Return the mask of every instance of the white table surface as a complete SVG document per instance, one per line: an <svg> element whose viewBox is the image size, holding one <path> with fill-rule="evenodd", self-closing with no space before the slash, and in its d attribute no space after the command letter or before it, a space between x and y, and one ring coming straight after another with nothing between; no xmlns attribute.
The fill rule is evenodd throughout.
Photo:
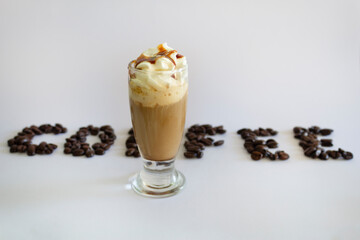
<svg viewBox="0 0 360 240"><path fill-rule="evenodd" d="M360 138L359 1L314 0L308 1L176 1L20 1L2 0L0 4L0 202L0 239L207 239L360 239ZM206 149L202 160L185 160L182 147L175 166L186 175L186 187L179 195L164 199L149 199L136 195L129 187L128 180L141 166L141 160L124 157L124 144L130 124L127 89L127 63L149 47L153 47L165 40L187 57L189 62L190 90L186 127L196 123L223 124L229 132L216 138L225 140L225 146ZM64 140L80 127L91 123L97 125L110 124L115 128L118 138L115 145L106 155L89 159L72 157L62 154ZM351 161L322 161L305 158L291 131L295 125L308 127L315 124L335 129L332 137L336 146L353 152L355 156ZM34 142L47 141L58 144L59 148L53 155L28 157L20 154L10 154L5 142L27 125L57 122L64 124L70 131L62 136L45 135L34 138ZM292 156L285 162L252 161L242 146L243 142L235 131L243 127L255 128L260 126L277 128L280 147Z"/></svg>

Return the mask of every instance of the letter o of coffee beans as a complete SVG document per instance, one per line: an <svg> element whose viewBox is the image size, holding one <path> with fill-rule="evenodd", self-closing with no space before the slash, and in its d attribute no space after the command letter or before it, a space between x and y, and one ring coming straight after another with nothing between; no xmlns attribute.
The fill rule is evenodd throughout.
<svg viewBox="0 0 360 240"><path fill-rule="evenodd" d="M104 155L107 150L113 145L116 138L113 128L109 125L105 125L101 127L95 127L92 125L85 127L81 127L76 133L69 138L66 139L66 143L64 145L64 154L71 154L74 156L85 156L88 158L92 157L95 155ZM91 147L88 142L86 144L86 137L89 135L97 136L100 138L101 142L93 144Z"/></svg>

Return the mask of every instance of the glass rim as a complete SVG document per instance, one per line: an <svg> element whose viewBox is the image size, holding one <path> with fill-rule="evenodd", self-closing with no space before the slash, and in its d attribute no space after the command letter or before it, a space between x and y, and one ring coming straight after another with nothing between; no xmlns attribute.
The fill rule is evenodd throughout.
<svg viewBox="0 0 360 240"><path fill-rule="evenodd" d="M168 73L168 74L173 73L171 74L175 73L182 72L186 70L187 70L188 66L189 65L185 65L184 67L172 70L157 71L149 70L151 71L147 70L138 69L133 66L132 67L132 63L135 61L131 61L128 65L128 69L131 70L144 73L162 74L165 73L165 74Z"/></svg>

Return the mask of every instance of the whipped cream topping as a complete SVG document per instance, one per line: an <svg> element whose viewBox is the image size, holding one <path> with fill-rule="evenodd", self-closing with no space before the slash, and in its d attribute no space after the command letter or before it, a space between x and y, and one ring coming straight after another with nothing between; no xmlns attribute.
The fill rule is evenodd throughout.
<svg viewBox="0 0 360 240"><path fill-rule="evenodd" d="M182 99L187 92L188 84L188 78L186 58L175 50L171 48L165 43L164 43L157 46L157 48L151 48L142 53L138 58L130 63L129 68L129 93L132 100L140 103L144 106L152 107L158 105L165 105L174 103Z"/></svg>

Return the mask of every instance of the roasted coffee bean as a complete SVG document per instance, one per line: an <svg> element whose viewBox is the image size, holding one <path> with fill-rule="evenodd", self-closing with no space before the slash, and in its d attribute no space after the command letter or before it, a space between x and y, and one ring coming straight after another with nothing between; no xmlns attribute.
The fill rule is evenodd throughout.
<svg viewBox="0 0 360 240"><path fill-rule="evenodd" d="M203 127L206 129L212 128L212 125L208 124L204 124L200 126Z"/></svg>
<svg viewBox="0 0 360 240"><path fill-rule="evenodd" d="M41 135L43 132L37 127L33 125L31 127L30 125L30 129L34 132L35 135Z"/></svg>
<svg viewBox="0 0 360 240"><path fill-rule="evenodd" d="M279 154L274 154L270 152L269 151L267 157L271 160L273 161L277 159L278 155Z"/></svg>
<svg viewBox="0 0 360 240"><path fill-rule="evenodd" d="M237 134L241 135L243 132L248 131L248 132L251 131L250 129L246 128L242 128L243 129L239 129L237 132Z"/></svg>
<svg viewBox="0 0 360 240"><path fill-rule="evenodd" d="M108 129L112 127L109 125L104 125L100 127L100 131L105 131L103 130Z"/></svg>
<svg viewBox="0 0 360 240"><path fill-rule="evenodd" d="M43 155L45 153L45 149L41 150L43 149L39 149L39 146L37 146L35 152L37 153L35 154Z"/></svg>
<svg viewBox="0 0 360 240"><path fill-rule="evenodd" d="M136 150L133 155L136 159L137 158L141 156L139 151L137 150Z"/></svg>
<svg viewBox="0 0 360 240"><path fill-rule="evenodd" d="M200 140L205 146L211 146L212 145L212 141L208 138L204 138Z"/></svg>
<svg viewBox="0 0 360 240"><path fill-rule="evenodd" d="M251 157L252 159L258 161L256 160L260 160L263 156L260 152L254 151L251 153Z"/></svg>
<svg viewBox="0 0 360 240"><path fill-rule="evenodd" d="M97 127L93 127L90 131L91 135L95 136L98 135L99 131L99 128Z"/></svg>
<svg viewBox="0 0 360 240"><path fill-rule="evenodd" d="M344 151L346 152L344 152L341 154L345 160L349 160L353 158L353 154L350 152Z"/></svg>
<svg viewBox="0 0 360 240"><path fill-rule="evenodd" d="M135 143L136 143L135 137L133 136L129 136L126 141L126 142Z"/></svg>
<svg viewBox="0 0 360 240"><path fill-rule="evenodd" d="M254 142L254 146L261 145L265 144L264 143L264 141L262 140L255 140Z"/></svg>
<svg viewBox="0 0 360 240"><path fill-rule="evenodd" d="M259 132L260 136L270 136L270 134L267 130L260 128L259 127Z"/></svg>
<svg viewBox="0 0 360 240"><path fill-rule="evenodd" d="M49 146L48 147L53 150L57 149L57 145L51 143L47 145Z"/></svg>
<svg viewBox="0 0 360 240"><path fill-rule="evenodd" d="M133 128L131 128L128 132L129 135L133 135L134 133Z"/></svg>
<svg viewBox="0 0 360 240"><path fill-rule="evenodd" d="M320 127L316 126L313 126L309 128L308 131L314 133L315 134L319 134L320 130Z"/></svg>
<svg viewBox="0 0 360 240"><path fill-rule="evenodd" d="M196 139L197 135L191 132L190 132L186 133L185 137L186 136L188 140L191 140Z"/></svg>
<svg viewBox="0 0 360 240"><path fill-rule="evenodd" d="M98 148L95 150L95 154L98 155L104 155L105 154L105 150L102 148Z"/></svg>
<svg viewBox="0 0 360 240"><path fill-rule="evenodd" d="M213 128L208 128L206 131L206 133L212 136L216 135L216 130Z"/></svg>
<svg viewBox="0 0 360 240"><path fill-rule="evenodd" d="M26 127L22 130L23 133L28 134L35 134L33 132L30 128Z"/></svg>
<svg viewBox="0 0 360 240"><path fill-rule="evenodd" d="M254 147L250 146L246 148L246 149L248 153L252 153L255 149Z"/></svg>
<svg viewBox="0 0 360 240"><path fill-rule="evenodd" d="M68 147L65 147L64 150L65 155L66 154L70 154L72 151L72 149Z"/></svg>
<svg viewBox="0 0 360 240"><path fill-rule="evenodd" d="M7 142L9 147L10 147L15 144L15 139L9 139L8 142Z"/></svg>
<svg viewBox="0 0 360 240"><path fill-rule="evenodd" d="M102 148L105 150L106 150L110 149L111 145L112 144L104 144Z"/></svg>
<svg viewBox="0 0 360 240"><path fill-rule="evenodd" d="M88 159L89 158L93 157L95 153L94 152L93 150L89 149L87 149L85 153L85 155Z"/></svg>
<svg viewBox="0 0 360 240"><path fill-rule="evenodd" d="M27 150L27 146L23 145L18 145L17 148L17 152L22 153L26 152Z"/></svg>
<svg viewBox="0 0 360 240"><path fill-rule="evenodd" d="M245 148L252 147L254 147L254 144L251 142L245 142L244 145Z"/></svg>
<svg viewBox="0 0 360 240"><path fill-rule="evenodd" d="M89 145L81 145L81 147L85 152L90 149L91 149Z"/></svg>
<svg viewBox="0 0 360 240"><path fill-rule="evenodd" d="M345 152L343 149L339 148L338 151L341 155L342 154Z"/></svg>
<svg viewBox="0 0 360 240"><path fill-rule="evenodd" d="M128 156L132 156L136 150L135 148L130 148L126 151L125 155Z"/></svg>
<svg viewBox="0 0 360 240"><path fill-rule="evenodd" d="M64 147L72 148L70 147L72 147L72 143L68 142L67 141L64 145Z"/></svg>
<svg viewBox="0 0 360 240"><path fill-rule="evenodd" d="M92 145L92 147L95 151L96 149L101 147L101 144L100 143L96 143Z"/></svg>
<svg viewBox="0 0 360 240"><path fill-rule="evenodd" d="M329 155L324 151L323 150L319 156L319 159L324 160L328 160L329 159Z"/></svg>
<svg viewBox="0 0 360 240"><path fill-rule="evenodd" d="M333 146L332 141L332 139L323 139L319 140L321 141L321 146L325 147L329 147Z"/></svg>
<svg viewBox="0 0 360 240"><path fill-rule="evenodd" d="M277 148L278 147L278 143L273 139L268 139L266 142L267 147L270 148Z"/></svg>
<svg viewBox="0 0 360 240"><path fill-rule="evenodd" d="M300 134L306 131L307 130L301 127L295 127L294 126L293 131L295 134Z"/></svg>
<svg viewBox="0 0 360 240"><path fill-rule="evenodd" d="M74 142L71 147L71 149L76 149L81 148L81 143L79 142Z"/></svg>
<svg viewBox="0 0 360 240"><path fill-rule="evenodd" d="M198 155L196 153L192 152L184 152L184 156L187 158L194 158Z"/></svg>
<svg viewBox="0 0 360 240"><path fill-rule="evenodd" d="M312 146L310 145L304 141L300 141L299 145L304 149L302 150L306 150L308 147Z"/></svg>
<svg viewBox="0 0 360 240"><path fill-rule="evenodd" d="M29 142L31 140L26 136L20 136L16 139L16 143L18 144L22 144L26 142Z"/></svg>
<svg viewBox="0 0 360 240"><path fill-rule="evenodd" d="M307 150L306 148L304 152L305 156L309 157L313 156L311 155L318 149L315 147L311 147L313 146L307 148Z"/></svg>
<svg viewBox="0 0 360 240"><path fill-rule="evenodd" d="M62 132L62 128L57 127L53 127L52 130L53 133L56 134L60 134Z"/></svg>
<svg viewBox="0 0 360 240"><path fill-rule="evenodd" d="M204 127L200 126L201 127L197 127L195 130L195 133L206 133L206 129Z"/></svg>
<svg viewBox="0 0 360 240"><path fill-rule="evenodd" d="M330 158L331 156L332 159L336 159L340 157L341 155L341 154L334 150L327 150L326 152Z"/></svg>
<svg viewBox="0 0 360 240"><path fill-rule="evenodd" d="M200 147L201 150L204 150L205 149L205 145L204 144L200 142L197 142L193 144L199 147Z"/></svg>
<svg viewBox="0 0 360 240"><path fill-rule="evenodd" d="M276 134L279 133L271 128L266 128L266 129L270 134L272 136L278 135Z"/></svg>
<svg viewBox="0 0 360 240"><path fill-rule="evenodd" d="M38 147L39 150L45 150L45 148L47 144L46 142L41 142Z"/></svg>
<svg viewBox="0 0 360 240"><path fill-rule="evenodd" d="M197 152L201 150L199 146L193 145L188 145L186 148L187 151L192 152Z"/></svg>
<svg viewBox="0 0 360 240"><path fill-rule="evenodd" d="M280 160L285 160L289 159L289 154L285 153L287 152L282 151L278 151L276 152Z"/></svg>
<svg viewBox="0 0 360 240"><path fill-rule="evenodd" d="M326 129L321 129L319 132L322 136L326 136L330 135L333 131L332 129L328 129L324 128Z"/></svg>
<svg viewBox="0 0 360 240"><path fill-rule="evenodd" d="M33 144L29 146L27 150L27 155L30 156L34 156L35 154L36 149L36 145L33 145Z"/></svg>
<svg viewBox="0 0 360 240"><path fill-rule="evenodd" d="M224 144L224 140L217 140L219 141L215 141L213 145L216 146L220 146Z"/></svg>
<svg viewBox="0 0 360 240"><path fill-rule="evenodd" d="M267 151L264 147L263 145L259 145L255 147L255 151L258 152L259 152L264 156L266 156L267 152Z"/></svg>
<svg viewBox="0 0 360 240"><path fill-rule="evenodd" d="M85 151L83 149L79 148L72 151L72 153L73 156L81 156L85 154Z"/></svg>
<svg viewBox="0 0 360 240"><path fill-rule="evenodd" d="M50 154L54 151L52 149L46 148L44 151L45 154Z"/></svg>
<svg viewBox="0 0 360 240"><path fill-rule="evenodd" d="M198 151L196 154L196 157L200 159L201 158L203 157L203 152L202 151Z"/></svg>
<svg viewBox="0 0 360 240"><path fill-rule="evenodd" d="M312 153L310 157L314 159L319 157L321 153L321 152L324 150L320 148L316 148L316 150Z"/></svg>
<svg viewBox="0 0 360 240"><path fill-rule="evenodd" d="M226 132L226 130L224 129L216 129L216 133L221 134L227 133Z"/></svg>
<svg viewBox="0 0 360 240"><path fill-rule="evenodd" d="M126 143L126 147L129 148L136 148L137 146L137 144L135 143Z"/></svg>

